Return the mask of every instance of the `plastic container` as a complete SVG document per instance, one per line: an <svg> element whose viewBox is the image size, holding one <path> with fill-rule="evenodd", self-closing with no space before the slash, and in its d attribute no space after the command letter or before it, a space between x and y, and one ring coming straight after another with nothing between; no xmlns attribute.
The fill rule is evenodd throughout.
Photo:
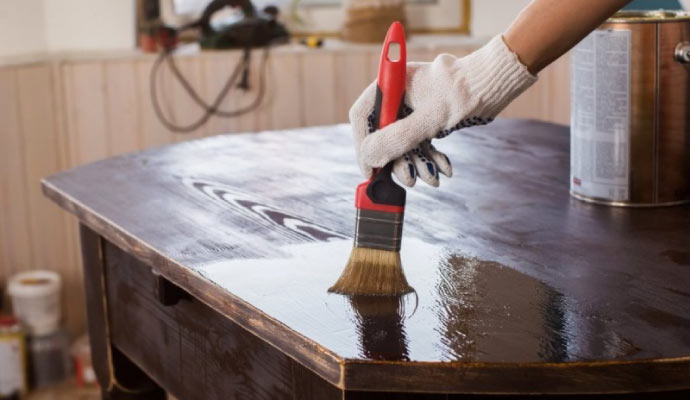
<svg viewBox="0 0 690 400"><path fill-rule="evenodd" d="M8 290L11 300L14 313L26 328L29 335L47 335L57 332L60 326L61 314L60 298L61 284L60 276L56 273L51 271L35 270L14 275L9 281Z"/></svg>

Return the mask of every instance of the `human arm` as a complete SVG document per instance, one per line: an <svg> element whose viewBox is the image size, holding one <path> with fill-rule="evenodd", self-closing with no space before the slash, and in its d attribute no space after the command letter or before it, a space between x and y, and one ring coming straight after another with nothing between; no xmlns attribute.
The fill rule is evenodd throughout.
<svg viewBox="0 0 690 400"><path fill-rule="evenodd" d="M533 0L517 17L503 35L505 42L510 49L517 54L521 62L525 64L531 73L536 74L569 50L613 14L632 0Z"/></svg>

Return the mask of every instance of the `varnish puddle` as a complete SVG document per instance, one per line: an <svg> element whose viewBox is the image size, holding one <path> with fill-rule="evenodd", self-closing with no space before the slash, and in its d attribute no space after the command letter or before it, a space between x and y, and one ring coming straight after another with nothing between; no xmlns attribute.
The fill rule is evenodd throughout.
<svg viewBox="0 0 690 400"><path fill-rule="evenodd" d="M198 267L197 272L285 325L343 357L391 360L519 362L578 360L602 357L626 357L635 352L635 346L610 329L610 318L582 310L590 310L545 283L500 264L481 260L411 238L405 238L401 255L406 276L416 293L400 298L349 297L327 293L327 289L335 282L348 258L352 244L349 239L284 246L279 249L284 255L278 258L238 259L218 262Z"/></svg>

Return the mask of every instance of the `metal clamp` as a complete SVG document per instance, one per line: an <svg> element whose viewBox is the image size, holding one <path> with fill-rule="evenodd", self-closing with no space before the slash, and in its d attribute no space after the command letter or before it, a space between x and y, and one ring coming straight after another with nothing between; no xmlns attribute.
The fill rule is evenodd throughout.
<svg viewBox="0 0 690 400"><path fill-rule="evenodd" d="M690 64L690 42L679 42L675 49L674 55L674 59L681 64Z"/></svg>

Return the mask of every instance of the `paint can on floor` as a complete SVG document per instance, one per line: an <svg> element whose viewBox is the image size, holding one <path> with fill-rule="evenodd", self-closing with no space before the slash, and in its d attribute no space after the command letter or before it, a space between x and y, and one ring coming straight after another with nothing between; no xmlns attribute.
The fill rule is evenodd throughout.
<svg viewBox="0 0 690 400"><path fill-rule="evenodd" d="M17 274L11 277L8 286L8 292L10 296L14 313L24 326L29 335L47 335L55 332L59 329L61 316L60 298L61 282L60 276L55 271L35 270Z"/></svg>
<svg viewBox="0 0 690 400"><path fill-rule="evenodd" d="M19 321L15 317L0 315L0 400L20 399L27 391L26 357L25 340L25 335L21 328Z"/></svg>
<svg viewBox="0 0 690 400"><path fill-rule="evenodd" d="M72 361L69 352L69 345L67 335L62 329L47 335L33 336L29 336L27 341L28 355L29 382L32 389L40 388L56 384L62 381L72 374Z"/></svg>
<svg viewBox="0 0 690 400"><path fill-rule="evenodd" d="M572 50L571 103L571 164L570 187L572 196L585 201L617 206L657 206L690 203L690 12L654 11L650 12L624 11L618 13L593 32Z"/></svg>

